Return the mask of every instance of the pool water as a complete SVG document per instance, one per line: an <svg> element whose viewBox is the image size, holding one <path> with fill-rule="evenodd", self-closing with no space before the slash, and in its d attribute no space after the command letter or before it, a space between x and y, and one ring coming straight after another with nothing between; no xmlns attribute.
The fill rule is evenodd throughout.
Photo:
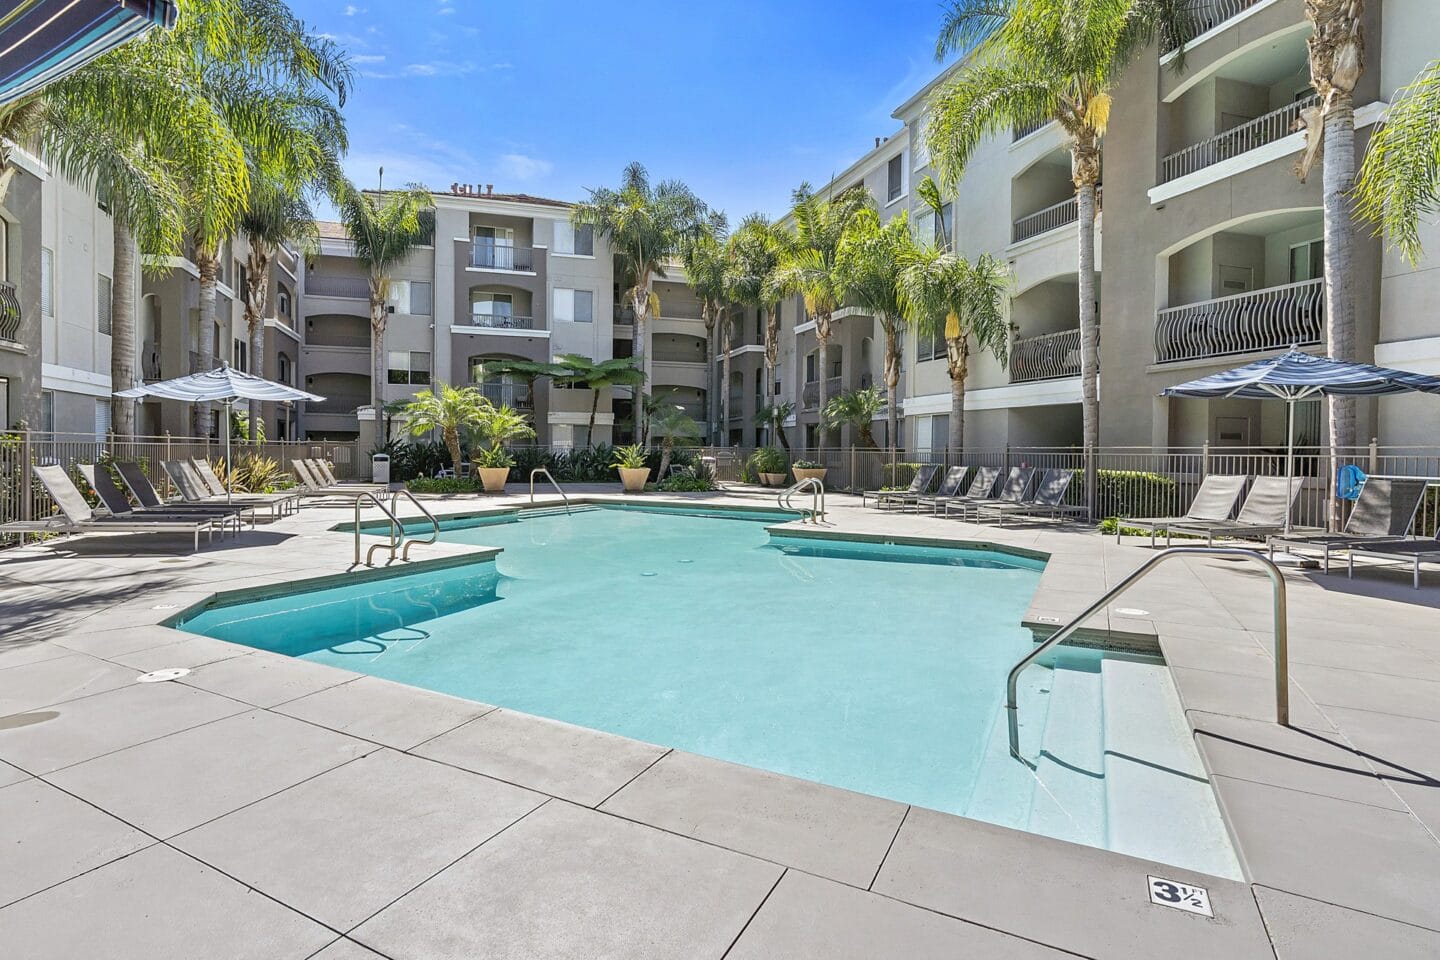
<svg viewBox="0 0 1440 960"><path fill-rule="evenodd" d="M1041 561L987 551L788 538L768 534L766 513L746 518L667 511L585 508L572 515L552 513L445 524L442 540L504 548L495 561L207 609L183 619L182 629L692 752L919 805L1034 830L1036 782L1028 770L1005 755L1003 695L1007 670L1033 646L1030 633L1019 625L1044 568ZM1119 659L1095 650L1069 649L1025 674L1022 709L1029 752L1040 756L1050 687L1057 672L1094 678L1093 728L1101 728L1099 688L1104 660ZM1075 801L1048 833L1107 846L1103 808L1077 836Z"/></svg>

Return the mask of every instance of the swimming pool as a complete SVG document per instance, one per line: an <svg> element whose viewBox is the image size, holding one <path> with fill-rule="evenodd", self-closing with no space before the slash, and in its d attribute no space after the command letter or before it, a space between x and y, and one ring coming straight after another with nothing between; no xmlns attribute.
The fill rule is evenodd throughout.
<svg viewBox="0 0 1440 960"><path fill-rule="evenodd" d="M991 551L792 538L766 532L778 516L764 511L733 515L687 510L584 508L571 515L549 512L446 522L443 540L504 548L494 561L187 612L176 625L182 629L743 764L1100 846L1108 843L1101 703L1106 669L1160 670L1153 662L1071 647L1024 675L1022 713L1026 752L1059 760L1054 784L1042 782L1006 755L1003 702L1005 673L1033 644L1020 622L1043 571L1043 561ZM1047 716L1068 711L1065 727L1084 724L1094 736L1050 730ZM1051 691L1069 691L1059 712Z"/></svg>

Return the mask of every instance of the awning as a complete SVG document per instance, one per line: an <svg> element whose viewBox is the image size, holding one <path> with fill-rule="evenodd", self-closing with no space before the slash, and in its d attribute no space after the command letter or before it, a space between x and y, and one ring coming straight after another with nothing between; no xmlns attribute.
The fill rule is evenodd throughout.
<svg viewBox="0 0 1440 960"><path fill-rule="evenodd" d="M75 70L109 50L155 26L172 27L176 17L176 6L167 0L12 0L0 14L0 105L18 99Z"/></svg>

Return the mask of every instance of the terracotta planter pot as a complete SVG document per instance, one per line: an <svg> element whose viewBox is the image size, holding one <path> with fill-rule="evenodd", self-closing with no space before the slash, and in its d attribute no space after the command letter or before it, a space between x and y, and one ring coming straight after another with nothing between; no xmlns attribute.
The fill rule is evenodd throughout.
<svg viewBox="0 0 1440 960"><path fill-rule="evenodd" d="M759 475L763 485L771 487L777 487L784 486L786 475L783 473L762 473Z"/></svg>
<svg viewBox="0 0 1440 960"><path fill-rule="evenodd" d="M792 472L797 483L805 479L813 478L823 481L827 472L827 468L804 468L792 467Z"/></svg>
<svg viewBox="0 0 1440 960"><path fill-rule="evenodd" d="M478 469L484 491L491 493L500 493L504 491L507 483L510 467L488 468L482 467Z"/></svg>
<svg viewBox="0 0 1440 960"><path fill-rule="evenodd" d="M639 468L618 468L621 478L624 491L628 493L642 492L651 472L647 466Z"/></svg>

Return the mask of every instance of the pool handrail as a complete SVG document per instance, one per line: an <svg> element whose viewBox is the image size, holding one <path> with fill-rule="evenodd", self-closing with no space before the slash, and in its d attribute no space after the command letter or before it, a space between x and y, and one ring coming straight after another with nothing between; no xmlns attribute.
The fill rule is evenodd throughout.
<svg viewBox="0 0 1440 960"><path fill-rule="evenodd" d="M823 481L815 477L806 477L787 488L778 495L777 500L778 505L787 510L795 510L791 503L791 499L794 494L808 490L812 493L812 504L809 514L812 523L819 524L826 514L825 503L825 490Z"/></svg>
<svg viewBox="0 0 1440 960"><path fill-rule="evenodd" d="M408 552L411 546L417 543L428 545L437 543L440 531L440 525L438 519L407 488L391 489L391 502L390 513L397 514L398 497L403 494L422 514L431 523L431 531L427 539L421 539L405 535L403 523L401 527L401 534L403 545L401 552L401 560L408 560Z"/></svg>
<svg viewBox="0 0 1440 960"><path fill-rule="evenodd" d="M355 497L354 532L354 566L361 564L361 508L368 501L380 509L389 522L389 532L387 541L374 543L365 554L365 566L373 566L373 553L379 549L389 549L391 562L399 551L402 561L408 561L409 548L416 543L431 544L437 543L440 530L439 520L408 489L391 490L390 505L388 509L375 491L358 491ZM402 494L416 507L431 524L431 531L427 539L411 538L406 535L404 525L398 518L398 499Z"/></svg>
<svg viewBox="0 0 1440 960"><path fill-rule="evenodd" d="M553 477L546 467L536 467L530 473L530 503L535 503L535 479L537 475L543 475L560 495L562 497L567 515L571 514L571 506L569 497Z"/></svg>
<svg viewBox="0 0 1440 960"><path fill-rule="evenodd" d="M1274 642L1276 723L1289 726L1288 667L1288 623L1285 580L1277 565L1257 551L1236 547L1196 547L1170 547L1152 556L1078 615L1060 628L1014 665L1008 674L1006 706L1010 755L1033 769L1033 765L1020 754L1017 687L1020 673L1051 648L1073 635L1088 619L1166 560L1179 556L1236 557L1253 560L1262 566L1272 583Z"/></svg>

